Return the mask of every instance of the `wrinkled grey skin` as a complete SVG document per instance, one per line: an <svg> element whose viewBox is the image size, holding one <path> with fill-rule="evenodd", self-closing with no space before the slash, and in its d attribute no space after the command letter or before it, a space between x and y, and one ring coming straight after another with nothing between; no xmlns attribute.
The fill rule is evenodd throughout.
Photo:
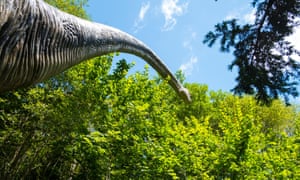
<svg viewBox="0 0 300 180"><path fill-rule="evenodd" d="M176 79L165 65L155 53L140 41L124 32L119 30L102 24L92 23L63 12L51 6L40 0L0 0L0 93L22 87L29 86L47 79L85 60L110 53L115 52L123 52L133 54L142 58L154 68L163 78L170 77L169 83L172 87L185 101L190 102L191 100L189 93Z"/></svg>

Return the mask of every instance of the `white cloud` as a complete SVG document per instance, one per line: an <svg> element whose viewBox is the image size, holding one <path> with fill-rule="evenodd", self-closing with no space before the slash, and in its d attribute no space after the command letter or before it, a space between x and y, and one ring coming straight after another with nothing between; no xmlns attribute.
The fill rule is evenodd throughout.
<svg viewBox="0 0 300 180"><path fill-rule="evenodd" d="M191 44L191 41L189 40L185 40L183 43L183 47L190 50L191 52L193 49L193 48Z"/></svg>
<svg viewBox="0 0 300 180"><path fill-rule="evenodd" d="M290 36L285 39L290 42L294 47L296 49L299 51L300 51L300 40L299 42L300 34L300 27L298 27L294 29L294 33ZM300 58L296 55L292 55L292 58L297 59L298 59Z"/></svg>
<svg viewBox="0 0 300 180"><path fill-rule="evenodd" d="M150 2L148 1L147 3L143 3L140 10L139 14L139 18L137 18L141 21L143 21L146 13L147 13L150 7Z"/></svg>
<svg viewBox="0 0 300 180"><path fill-rule="evenodd" d="M197 39L197 33L191 29L189 29L188 32L189 35L188 35L184 41L183 40L182 46L189 51L190 57L190 59L186 62L180 65L179 69L187 76L191 75L194 69L195 65L198 61L198 60L197 56L195 56L193 51L194 51L193 45L195 40Z"/></svg>
<svg viewBox="0 0 300 180"><path fill-rule="evenodd" d="M299 42L300 34L300 28L299 26L295 28L294 27L294 31L292 35L288 37L287 38L288 41L291 42L291 43L296 49L300 51L300 40ZM299 20L295 20L298 21L300 22L300 18Z"/></svg>
<svg viewBox="0 0 300 180"><path fill-rule="evenodd" d="M196 56L192 56L189 61L181 65L179 69L186 75L188 76L189 74L190 76L195 66L194 65L198 62L198 58Z"/></svg>
<svg viewBox="0 0 300 180"><path fill-rule="evenodd" d="M150 7L150 1L147 2L142 4L141 8L140 9L139 14L136 20L135 21L134 25L135 31L135 33L139 30L145 26L142 24L144 20L144 18Z"/></svg>
<svg viewBox="0 0 300 180"><path fill-rule="evenodd" d="M193 42L197 37L197 33L194 31L189 31L190 36L185 40L184 40L182 44L184 48L188 49L192 54L193 52L193 48L192 44Z"/></svg>
<svg viewBox="0 0 300 180"><path fill-rule="evenodd" d="M255 17L256 10L254 9L249 13L245 14L243 17L243 21L247 23L252 24L256 21L255 20L256 15Z"/></svg>
<svg viewBox="0 0 300 180"><path fill-rule="evenodd" d="M294 34L293 33L291 42L294 46L296 49L300 51L300 40L299 42L300 34L300 27L298 27L297 29L296 27Z"/></svg>
<svg viewBox="0 0 300 180"><path fill-rule="evenodd" d="M224 21L225 20L238 19L239 15L239 14L235 12L231 12L225 17Z"/></svg>
<svg viewBox="0 0 300 180"><path fill-rule="evenodd" d="M240 9L232 11L229 13L228 14L225 18L225 20L237 19L242 21L244 23L249 23L251 24L255 22L255 11L256 13L255 9L250 10L245 8L240 8Z"/></svg>
<svg viewBox="0 0 300 180"><path fill-rule="evenodd" d="M165 19L165 23L163 27L163 31L169 31L173 29L177 22L175 16L181 16L186 10L188 6L188 3L186 2L182 4L178 4L178 0L163 0L163 1L161 5L161 11L164 15Z"/></svg>

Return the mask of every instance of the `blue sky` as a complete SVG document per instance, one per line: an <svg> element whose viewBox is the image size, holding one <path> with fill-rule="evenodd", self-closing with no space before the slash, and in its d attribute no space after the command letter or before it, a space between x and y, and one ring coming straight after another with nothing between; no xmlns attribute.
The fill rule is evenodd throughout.
<svg viewBox="0 0 300 180"><path fill-rule="evenodd" d="M179 69L183 70L186 76L186 82L193 83L207 84L210 90L217 90L230 91L235 85L236 70L232 72L228 70L228 66L234 58L231 54L221 53L216 45L213 49L202 44L205 34L214 28L214 25L223 20L235 17L244 23L253 21L253 10L250 4L252 0L221 0L217 1L211 0L141 0L130 1L114 0L89 0L88 7L86 7L87 12L93 21L112 26L133 35L145 43L161 57L161 58L174 73ZM136 65L133 71L142 71L145 65L144 61L134 56L126 55L123 54L116 59L124 58L130 62L134 61Z"/></svg>

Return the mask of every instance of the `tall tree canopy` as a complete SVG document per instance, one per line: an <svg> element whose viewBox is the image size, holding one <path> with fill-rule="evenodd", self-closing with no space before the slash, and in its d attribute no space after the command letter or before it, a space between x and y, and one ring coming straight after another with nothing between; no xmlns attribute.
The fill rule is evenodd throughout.
<svg viewBox="0 0 300 180"><path fill-rule="evenodd" d="M290 95L294 97L299 95L297 88L300 76L300 65L298 59L300 54L286 38L292 34L294 29L299 25L300 7L300 0L253 0L252 5L256 11L255 16L255 20L253 24L239 24L237 19L228 20L216 25L215 30L208 33L203 41L210 47L215 44L216 40L220 39L220 48L222 52L229 52L233 47L233 54L235 58L228 68L232 70L235 66L238 70L237 84L232 91L238 94L255 94L257 99L268 103L271 99L275 99L282 95L287 102Z"/></svg>

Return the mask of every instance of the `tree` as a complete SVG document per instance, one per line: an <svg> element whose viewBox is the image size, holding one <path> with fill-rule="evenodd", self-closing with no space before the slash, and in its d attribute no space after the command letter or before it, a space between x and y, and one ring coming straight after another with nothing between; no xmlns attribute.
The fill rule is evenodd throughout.
<svg viewBox="0 0 300 180"><path fill-rule="evenodd" d="M58 8L63 11L74 15L79 17L87 19L89 17L84 9L88 2L88 0L46 0L44 1Z"/></svg>
<svg viewBox="0 0 300 180"><path fill-rule="evenodd" d="M84 63L73 68L64 75L64 79L57 79L60 83L54 84L55 88L51 87L51 82L28 90L9 93L0 97L0 178L5 179L37 179L45 177L53 179L174 179L224 179L228 178L237 179L249 178L254 179L282 179L291 178L298 179L300 175L299 160L299 114L296 110L286 106L278 101L274 101L268 108L257 105L253 97L249 96L240 98L229 93L217 92L209 92L206 85L192 84L186 84L195 100L189 105L184 104L169 87L166 81L155 79L150 79L148 69L130 75L126 74L132 65L123 60L118 62L115 69L110 74L110 69L112 62L112 56L105 56ZM281 122L288 119L289 123Z"/></svg>
<svg viewBox="0 0 300 180"><path fill-rule="evenodd" d="M229 52L233 47L233 54L235 58L228 68L232 70L235 66L238 70L237 84L233 90L236 94L255 94L257 99L268 103L270 100L279 98L281 94L288 103L289 96L295 97L299 94L296 87L298 85L300 76L300 63L291 55L295 55L299 59L300 53L286 39L300 23L296 19L300 17L300 1L296 0L253 0L252 4L256 11L255 23L251 24L240 25L236 19L225 21L216 25L215 30L208 33L203 42L208 44L210 47L215 44L216 40L220 38L220 48L222 52Z"/></svg>

